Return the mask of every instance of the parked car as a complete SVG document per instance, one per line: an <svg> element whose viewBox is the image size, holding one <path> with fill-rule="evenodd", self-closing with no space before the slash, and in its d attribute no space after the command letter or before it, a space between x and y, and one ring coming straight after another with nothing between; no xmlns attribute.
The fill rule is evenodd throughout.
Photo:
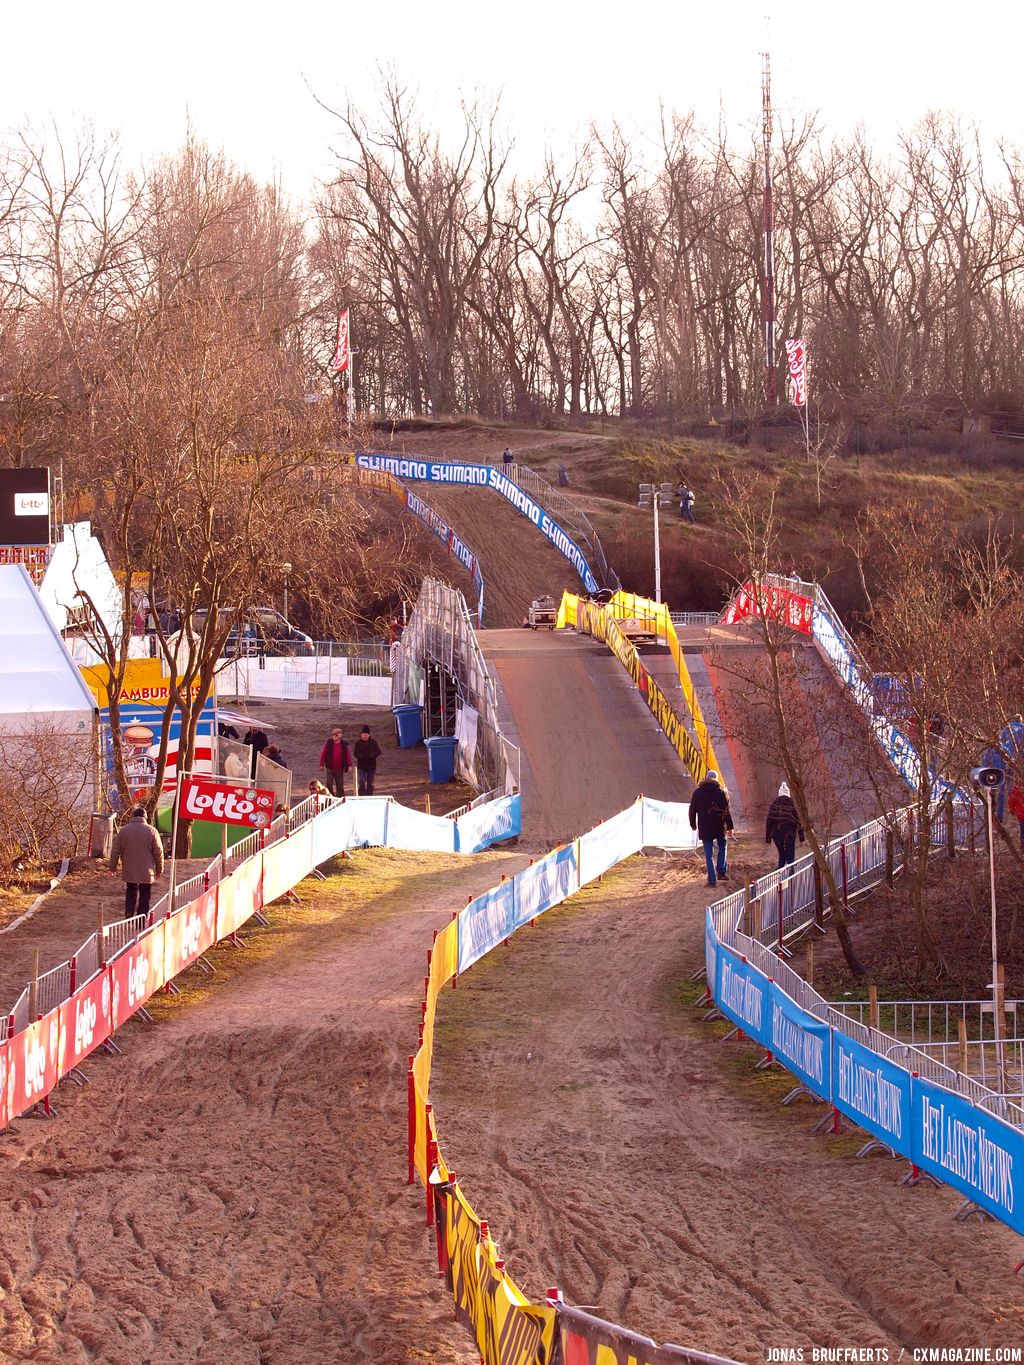
<svg viewBox="0 0 1024 1365"><path fill-rule="evenodd" d="M275 608L259 606L251 609L246 615L236 620L237 612L232 608L220 608L222 620L230 619L232 623L222 652L224 657L242 657L255 655L276 656L298 655L309 656L314 653L314 643L310 636L293 625ZM194 636L201 635L209 612L205 609L194 612L190 622Z"/></svg>

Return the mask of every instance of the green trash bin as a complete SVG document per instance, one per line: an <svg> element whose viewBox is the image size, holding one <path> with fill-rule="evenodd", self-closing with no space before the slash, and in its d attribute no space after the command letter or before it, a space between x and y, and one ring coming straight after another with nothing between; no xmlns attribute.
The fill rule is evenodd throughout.
<svg viewBox="0 0 1024 1365"><path fill-rule="evenodd" d="M391 708L395 717L399 748L414 747L422 742L422 706L415 704L401 704Z"/></svg>
<svg viewBox="0 0 1024 1365"><path fill-rule="evenodd" d="M429 781L433 784L449 782L454 778L457 739L453 736L428 737L424 743L428 751L428 763Z"/></svg>

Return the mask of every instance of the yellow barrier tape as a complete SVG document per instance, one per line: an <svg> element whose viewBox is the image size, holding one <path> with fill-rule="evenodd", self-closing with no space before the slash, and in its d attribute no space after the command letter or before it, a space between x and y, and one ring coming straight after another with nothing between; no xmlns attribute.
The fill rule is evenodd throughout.
<svg viewBox="0 0 1024 1365"><path fill-rule="evenodd" d="M556 1314L552 1307L532 1305L498 1264L498 1251L488 1233L482 1235L482 1225L456 1185L445 1192L443 1225L445 1271L458 1316L472 1329L480 1355L490 1365L542 1365L551 1360L556 1326Z"/></svg>
<svg viewBox="0 0 1024 1365"><path fill-rule="evenodd" d="M709 770L718 766L710 739L676 635L666 608L632 594L617 593L608 607L576 598L574 603L577 628L607 643L640 690L656 719L696 782L701 782ZM669 644L699 744L690 734L661 689L644 666L636 649L619 628L616 614L622 619L643 619Z"/></svg>

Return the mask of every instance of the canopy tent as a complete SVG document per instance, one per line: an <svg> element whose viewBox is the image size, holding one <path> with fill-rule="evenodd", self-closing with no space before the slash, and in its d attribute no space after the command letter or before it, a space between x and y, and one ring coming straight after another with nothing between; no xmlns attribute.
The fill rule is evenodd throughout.
<svg viewBox="0 0 1024 1365"><path fill-rule="evenodd" d="M59 733L89 738L94 752L97 727L97 705L48 613L25 567L18 564L0 566L0 735L27 737L37 733L41 724L50 724Z"/></svg>

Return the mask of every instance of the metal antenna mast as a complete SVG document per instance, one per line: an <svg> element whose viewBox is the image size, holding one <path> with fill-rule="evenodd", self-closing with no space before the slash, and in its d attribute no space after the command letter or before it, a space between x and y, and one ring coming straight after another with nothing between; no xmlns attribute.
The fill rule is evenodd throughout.
<svg viewBox="0 0 1024 1365"><path fill-rule="evenodd" d="M766 50L762 55L763 146L764 168L763 208L764 212L764 281L763 304L765 348L765 401L769 407L777 406L776 375L774 237L774 211L772 169L772 124L770 54Z"/></svg>

